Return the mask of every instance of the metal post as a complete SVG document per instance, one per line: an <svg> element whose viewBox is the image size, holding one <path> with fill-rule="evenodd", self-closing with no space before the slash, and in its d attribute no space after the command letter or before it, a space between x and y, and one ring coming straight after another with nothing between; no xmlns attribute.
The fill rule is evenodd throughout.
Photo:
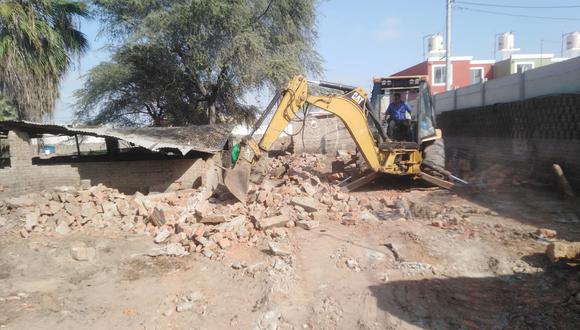
<svg viewBox="0 0 580 330"><path fill-rule="evenodd" d="M77 155L79 156L81 155L79 143L78 136L79 135L75 134L75 139L77 151Z"/></svg>
<svg viewBox="0 0 580 330"><path fill-rule="evenodd" d="M446 29L446 91L451 90L451 6L452 0L447 0L447 6Z"/></svg>

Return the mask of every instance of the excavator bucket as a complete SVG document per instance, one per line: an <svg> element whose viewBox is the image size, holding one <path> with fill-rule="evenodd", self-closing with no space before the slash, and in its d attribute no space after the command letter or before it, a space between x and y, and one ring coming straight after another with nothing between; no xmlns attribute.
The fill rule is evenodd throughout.
<svg viewBox="0 0 580 330"><path fill-rule="evenodd" d="M250 176L251 168L251 164L243 158L240 158L232 169L226 169L225 173L224 184L233 195L239 200L243 203L245 203L247 199L247 195L249 187Z"/></svg>

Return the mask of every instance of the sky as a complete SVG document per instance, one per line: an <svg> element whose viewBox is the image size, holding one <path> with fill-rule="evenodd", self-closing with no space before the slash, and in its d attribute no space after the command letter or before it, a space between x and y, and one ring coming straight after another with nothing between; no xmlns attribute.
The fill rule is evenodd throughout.
<svg viewBox="0 0 580 330"><path fill-rule="evenodd" d="M389 75L423 61L423 41L425 36L435 33L445 34L446 0L391 1L387 0L321 0L318 6L318 39L316 48L324 60L324 80L360 86L370 90L373 77ZM476 59L493 59L495 34L511 31L515 33L515 47L521 49L520 53L540 53L543 39L543 53L552 53L560 57L562 34L580 30L580 8L561 8L541 9L477 6L466 2L515 6L552 6L579 5L579 0L456 0L455 6L469 9L454 8L452 12L452 56L472 56ZM98 36L100 28L98 20L82 23L81 29L89 38L91 50L80 59L74 69L69 72L61 85L61 95L53 120L57 123L67 123L72 121L74 113L74 91L82 86L84 76L89 69L110 58L106 36ZM473 9L517 15L572 18L577 20L553 20L525 17L505 16L475 11ZM265 100L254 98L254 102L264 107Z"/></svg>

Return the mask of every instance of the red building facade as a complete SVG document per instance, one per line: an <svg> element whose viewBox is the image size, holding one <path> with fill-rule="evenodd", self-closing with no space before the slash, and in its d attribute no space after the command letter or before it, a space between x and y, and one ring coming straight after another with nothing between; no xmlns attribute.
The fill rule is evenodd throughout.
<svg viewBox="0 0 580 330"><path fill-rule="evenodd" d="M451 57L451 85L453 89L479 83L493 78L493 66L496 61L490 60L474 60L469 56L463 57ZM434 94L445 91L445 76L446 78L445 60L438 58L430 58L425 61L403 70L392 75L393 76L412 76L419 75L428 76L427 80L431 91Z"/></svg>

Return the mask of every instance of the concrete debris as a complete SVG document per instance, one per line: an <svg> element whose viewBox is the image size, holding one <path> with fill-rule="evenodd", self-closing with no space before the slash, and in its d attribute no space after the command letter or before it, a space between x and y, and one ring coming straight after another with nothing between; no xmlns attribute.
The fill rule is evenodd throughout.
<svg viewBox="0 0 580 330"><path fill-rule="evenodd" d="M260 245L271 239L278 241L287 239L290 228L299 227L310 231L329 221L339 221L344 225L356 225L358 221L373 222L384 219L376 214L380 212L398 213L391 217L398 219L410 211L406 200L394 201L386 198L376 199L342 192L339 187L319 177L309 170L321 166L319 156L304 155L272 158L270 166L265 169L266 178L250 189L247 204L240 203L219 189L212 191L204 187L197 189L181 189L177 186L169 192L160 193L127 195L101 184L89 187L87 181L79 188L61 187L6 200L0 206L0 214L3 223L21 227L13 231L23 238L29 237L31 232L65 235L86 228L116 230L127 233L148 236L160 246L148 254L152 256L180 256L192 253L199 253L209 258L223 255L223 250L231 249L236 243L251 246ZM291 250L275 245L274 252L283 254Z"/></svg>
<svg viewBox="0 0 580 330"><path fill-rule="evenodd" d="M280 215L261 219L255 218L255 222L256 224L259 229L266 229L278 226L282 227L286 225L286 223L290 220L288 215L284 214Z"/></svg>
<svg viewBox="0 0 580 330"><path fill-rule="evenodd" d="M319 227L320 224L319 221L311 220L302 220L297 222L296 221L296 226L297 226L306 230L311 230L315 228Z"/></svg>
<svg viewBox="0 0 580 330"><path fill-rule="evenodd" d="M310 212L314 212L318 211L319 207L318 203L319 202L314 199L309 197L295 197L291 199L291 203L292 205L296 205L302 207L305 211Z"/></svg>
<svg viewBox="0 0 580 330"><path fill-rule="evenodd" d="M184 256L189 255L189 254L181 244L177 243L169 243L162 247L158 247L152 250L147 254L152 257L165 256Z"/></svg>
<svg viewBox="0 0 580 330"><path fill-rule="evenodd" d="M270 241L268 243L269 250L273 255L280 256L286 256L291 255L291 248L289 245Z"/></svg>
<svg viewBox="0 0 580 330"><path fill-rule="evenodd" d="M154 242L158 244L166 242L172 234L168 226L163 226L165 227L162 227L154 238Z"/></svg>

